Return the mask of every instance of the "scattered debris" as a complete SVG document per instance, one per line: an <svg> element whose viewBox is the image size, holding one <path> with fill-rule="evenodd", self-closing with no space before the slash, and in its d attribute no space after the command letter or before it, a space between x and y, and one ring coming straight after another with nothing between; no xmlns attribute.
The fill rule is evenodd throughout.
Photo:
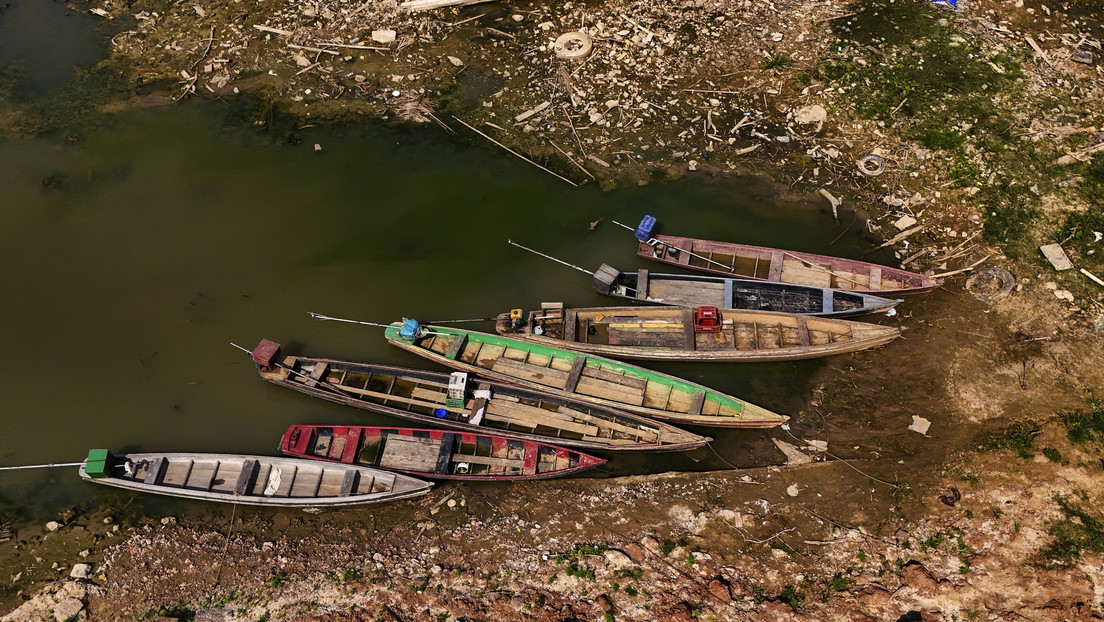
<svg viewBox="0 0 1104 622"><path fill-rule="evenodd" d="M1040 247L1040 250L1046 258L1057 271L1072 269L1074 266L1059 243L1045 245Z"/></svg>
<svg viewBox="0 0 1104 622"><path fill-rule="evenodd" d="M773 442L778 448L787 458L787 465L803 464L813 462L813 458L802 452L795 446L787 442L772 438Z"/></svg>
<svg viewBox="0 0 1104 622"><path fill-rule="evenodd" d="M905 215L907 216L903 216L892 224L900 231L902 231L911 227L917 223L917 219L911 216Z"/></svg>
<svg viewBox="0 0 1104 622"><path fill-rule="evenodd" d="M926 436L931 424L930 421L917 415L912 415L913 422L907 429Z"/></svg>

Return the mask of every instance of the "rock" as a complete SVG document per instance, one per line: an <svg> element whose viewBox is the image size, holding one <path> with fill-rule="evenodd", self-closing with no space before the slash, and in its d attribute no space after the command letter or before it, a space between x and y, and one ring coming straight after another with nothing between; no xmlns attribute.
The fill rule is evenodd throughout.
<svg viewBox="0 0 1104 622"><path fill-rule="evenodd" d="M301 54L296 53L292 56L298 66L305 67L311 65L311 61Z"/></svg>
<svg viewBox="0 0 1104 622"><path fill-rule="evenodd" d="M914 225L918 222L916 218L907 215L903 216L893 223L893 224L900 232Z"/></svg>
<svg viewBox="0 0 1104 622"><path fill-rule="evenodd" d="M816 104L803 107L794 112L794 119L796 123L802 124L823 123L827 117L827 111L821 106Z"/></svg>
<svg viewBox="0 0 1104 622"><path fill-rule="evenodd" d="M595 600L595 605L604 613L608 613L613 614L615 611L612 603L608 596L604 594L601 594Z"/></svg>
<svg viewBox="0 0 1104 622"><path fill-rule="evenodd" d="M722 604L730 602L732 598L730 587L728 583L723 579L719 577L714 579L708 584L707 591L717 602Z"/></svg>
<svg viewBox="0 0 1104 622"><path fill-rule="evenodd" d="M624 553L635 563L640 563L646 558L646 551L642 545L635 543L628 543L623 546Z"/></svg>
<svg viewBox="0 0 1104 622"><path fill-rule="evenodd" d="M53 611L55 619L59 622L66 622L76 618L84 608L85 604L80 600L76 598L67 598L54 606Z"/></svg>
<svg viewBox="0 0 1104 622"><path fill-rule="evenodd" d="M396 31L389 29L378 29L380 30L375 30L371 33L371 37L374 42L384 44L388 44L394 42L396 38Z"/></svg>
<svg viewBox="0 0 1104 622"><path fill-rule="evenodd" d="M176 523L176 517L166 516L161 519L160 521L162 525L170 525Z"/></svg>
<svg viewBox="0 0 1104 622"><path fill-rule="evenodd" d="M1058 289L1053 292L1056 298L1070 302L1074 302L1075 299L1072 293L1067 290L1063 289Z"/></svg>
<svg viewBox="0 0 1104 622"><path fill-rule="evenodd" d="M660 552L660 542L654 537L649 535L641 538L640 544L646 549L656 553ZM626 546L626 551L629 549ZM629 557L632 557L631 553Z"/></svg>
<svg viewBox="0 0 1104 622"><path fill-rule="evenodd" d="M908 428L908 430L920 433L925 436L932 422L922 417L913 414L913 423Z"/></svg>
<svg viewBox="0 0 1104 622"><path fill-rule="evenodd" d="M697 171L698 162L695 160L690 160L688 164L688 170L691 171Z"/></svg>
<svg viewBox="0 0 1104 622"><path fill-rule="evenodd" d="M86 563L78 563L73 566L69 574L70 578L81 580L87 579L89 577L91 569L91 565Z"/></svg>
<svg viewBox="0 0 1104 622"><path fill-rule="evenodd" d="M615 569L623 568L632 564L632 560L628 554L620 550L614 549L607 549L603 554L606 559L608 564Z"/></svg>
<svg viewBox="0 0 1104 622"><path fill-rule="evenodd" d="M62 526L62 524L56 521L50 521L44 525L47 532L55 532L59 530Z"/></svg>
<svg viewBox="0 0 1104 622"><path fill-rule="evenodd" d="M938 589L938 583L921 563L912 561L908 563L904 566L902 579L903 583L913 589L921 596L932 596L936 594Z"/></svg>
<svg viewBox="0 0 1104 622"><path fill-rule="evenodd" d="M447 60L453 65L457 67L461 67L465 64L462 60L454 56L447 56Z"/></svg>

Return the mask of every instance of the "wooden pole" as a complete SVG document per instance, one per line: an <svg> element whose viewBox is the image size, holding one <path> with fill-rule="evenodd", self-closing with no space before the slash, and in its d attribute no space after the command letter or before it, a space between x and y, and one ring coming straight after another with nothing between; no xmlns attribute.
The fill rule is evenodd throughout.
<svg viewBox="0 0 1104 622"><path fill-rule="evenodd" d="M14 470L33 469L44 468L65 467L80 466L84 464L84 460L80 462L62 463L53 463L33 465L12 466L0 467L0 471Z"/></svg>
<svg viewBox="0 0 1104 622"><path fill-rule="evenodd" d="M562 176L520 154L492 138L454 115L453 118L465 126L514 155L537 167L578 188L578 184L565 177Z"/></svg>
<svg viewBox="0 0 1104 622"><path fill-rule="evenodd" d="M594 273L586 270L580 267L558 259L526 247L507 239L509 244L519 248L523 249L556 262L583 272L594 277Z"/></svg>

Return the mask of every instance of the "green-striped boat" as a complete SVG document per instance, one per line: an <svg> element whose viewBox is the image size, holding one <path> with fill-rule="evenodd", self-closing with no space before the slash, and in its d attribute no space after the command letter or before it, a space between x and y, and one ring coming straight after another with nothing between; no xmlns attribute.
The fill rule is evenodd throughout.
<svg viewBox="0 0 1104 622"><path fill-rule="evenodd" d="M449 367L490 378L522 385L595 403L616 407L652 418L685 425L740 428L769 428L785 422L788 418L745 401L679 378L590 354L586 354L479 332L436 326L423 326L413 319L390 324L385 330L385 336L390 343Z"/></svg>

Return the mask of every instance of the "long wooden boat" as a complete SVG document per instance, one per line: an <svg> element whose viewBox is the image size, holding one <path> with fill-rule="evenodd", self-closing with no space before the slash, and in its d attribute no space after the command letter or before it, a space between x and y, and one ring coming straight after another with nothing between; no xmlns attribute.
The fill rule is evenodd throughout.
<svg viewBox="0 0 1104 622"><path fill-rule="evenodd" d="M570 449L532 440L514 438L493 434L427 429L363 426L292 425L282 437L280 448L283 453L299 457L376 467L434 479L481 480L515 480L544 479L572 474L604 464L606 460Z"/></svg>
<svg viewBox="0 0 1104 622"><path fill-rule="evenodd" d="M781 313L700 307L645 306L566 308L560 303L544 303L541 310L525 312L518 309L497 316L496 330L499 334L532 343L619 358L678 361L765 362L813 358L857 351L886 344L901 334L902 329L846 320Z"/></svg>
<svg viewBox="0 0 1104 622"><path fill-rule="evenodd" d="M83 479L101 484L137 491L191 499L252 505L306 508L348 506L401 499L427 493L434 484L410 476L365 466L326 463L283 457L194 453L153 453L113 454L105 450L92 450L78 472Z"/></svg>
<svg viewBox="0 0 1104 622"><path fill-rule="evenodd" d="M478 434L500 433L528 441L548 442L588 450L613 451L681 451L700 447L712 439L611 407L521 388L515 385L481 379L471 384L465 374L452 374L330 359L280 355L278 343L263 339L252 353L262 378L276 384L331 401L427 425Z"/></svg>
<svg viewBox="0 0 1104 622"><path fill-rule="evenodd" d="M943 280L903 270L862 261L758 246L665 235L651 236L656 220L647 215L636 230L639 257L708 273L752 279L809 285L885 295L913 294L928 291L941 285Z"/></svg>
<svg viewBox="0 0 1104 622"><path fill-rule="evenodd" d="M848 317L890 310L902 301L863 293L810 285L704 275L678 274L656 274L644 269L634 272L622 272L604 263L594 275L593 286L599 293L637 302L690 307L709 306L742 310L771 311L822 317Z"/></svg>
<svg viewBox="0 0 1104 622"><path fill-rule="evenodd" d="M788 417L692 382L611 359L479 332L436 326L423 326L413 319L389 325L385 330L385 336L390 343L444 365L460 370L600 404L624 409L648 417L682 424L721 427L773 427L786 421Z"/></svg>

